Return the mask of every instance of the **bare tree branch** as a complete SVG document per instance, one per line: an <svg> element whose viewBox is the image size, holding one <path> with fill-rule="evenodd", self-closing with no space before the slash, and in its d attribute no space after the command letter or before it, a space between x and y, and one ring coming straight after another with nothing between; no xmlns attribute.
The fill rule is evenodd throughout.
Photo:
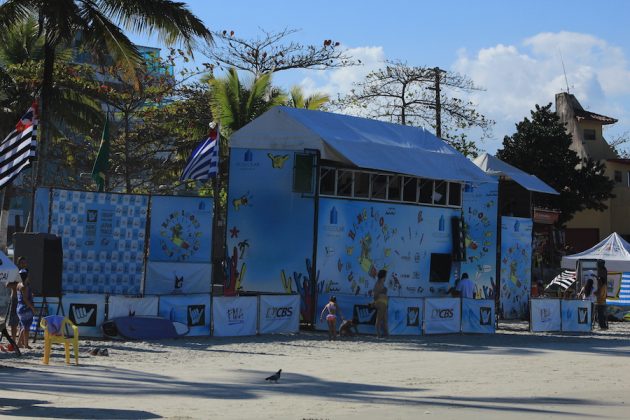
<svg viewBox="0 0 630 420"><path fill-rule="evenodd" d="M321 70L331 68L338 68L358 64L340 48L341 43L329 39L323 40L321 46L305 45L292 41L286 41L286 39L300 30L286 28L278 32L269 32L261 29L263 35L253 40L236 37L233 31L212 32L217 42L217 47L207 47L202 53L215 62L217 66L231 67L252 73L256 76L270 72L277 72L296 68Z"/></svg>

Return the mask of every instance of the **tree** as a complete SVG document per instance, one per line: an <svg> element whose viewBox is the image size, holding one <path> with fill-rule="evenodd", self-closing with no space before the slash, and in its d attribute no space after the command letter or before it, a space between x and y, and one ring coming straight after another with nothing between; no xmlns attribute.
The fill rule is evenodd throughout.
<svg viewBox="0 0 630 420"><path fill-rule="evenodd" d="M241 128L274 106L286 104L287 97L280 89L272 87L271 73L266 73L254 78L248 86L242 85L236 68L229 68L226 78L210 79L211 95L211 108L214 114L219 121L226 140L235 131Z"/></svg>
<svg viewBox="0 0 630 420"><path fill-rule="evenodd" d="M307 97L300 86L295 86L291 88L289 95L289 99L286 105L290 107L307 109L310 110L317 110L321 109L324 105L330 101L329 95L320 93L315 93Z"/></svg>
<svg viewBox="0 0 630 420"><path fill-rule="evenodd" d="M386 121L413 126L427 125L436 129L437 135L448 140L461 135L458 131L476 127L481 128L484 134L488 134L493 122L475 110L474 103L455 97L456 92L469 92L481 90L470 79L457 73L447 72L434 68L409 66L400 61L388 61L384 68L370 72L362 82L357 83L351 92L335 101L334 107L349 113Z"/></svg>
<svg viewBox="0 0 630 420"><path fill-rule="evenodd" d="M536 105L535 110L531 112L531 119L526 118L516 125L516 133L511 136L505 136L502 149L498 150L497 157L510 164L538 177L558 191L560 195L551 197L551 204L562 212L558 223L562 226L573 217L574 213L587 209L602 211L607 208L605 201L614 197L612 193L614 182L605 176L604 164L588 159L581 160L575 152L569 149L572 139L557 114L551 111L551 103L545 106Z"/></svg>
<svg viewBox="0 0 630 420"><path fill-rule="evenodd" d="M44 35L44 54L41 109L40 116L44 130L44 137L40 136L40 161L46 161L50 123L48 113L50 109L57 51L59 47L70 45L79 37L83 46L104 59L108 57L121 65L132 76L135 68L142 65L142 57L134 45L123 32L121 27L135 32L148 33L157 33L162 41L171 44L181 40L190 51L197 36L212 41L212 35L202 22L188 10L184 3L168 0L99 0L6 0L0 7L0 38L14 27L34 16L38 17L39 32ZM38 165L38 178L41 177L41 165Z"/></svg>
<svg viewBox="0 0 630 420"><path fill-rule="evenodd" d="M288 38L299 30L286 28L278 32L268 32L263 30L263 36L254 40L249 40L235 36L234 31L213 32L214 37L219 41L216 48L207 48L204 53L219 66L226 66L252 73L256 78L264 74L294 69L323 69L343 67L355 64L351 57L341 50L339 42L328 39L324 40L320 46L310 45L305 45L295 42L284 42Z"/></svg>

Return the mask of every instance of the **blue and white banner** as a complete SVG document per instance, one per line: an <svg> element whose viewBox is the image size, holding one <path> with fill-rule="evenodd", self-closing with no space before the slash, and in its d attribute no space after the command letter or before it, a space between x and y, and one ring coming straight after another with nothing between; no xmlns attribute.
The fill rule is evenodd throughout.
<svg viewBox="0 0 630 420"><path fill-rule="evenodd" d="M461 329L461 302L459 298L425 298L424 328L424 334L430 334L460 333Z"/></svg>
<svg viewBox="0 0 630 420"><path fill-rule="evenodd" d="M300 309L300 302L299 295L260 295L259 308L259 334L282 333L294 333L299 331Z"/></svg>
<svg viewBox="0 0 630 420"><path fill-rule="evenodd" d="M254 296L240 296L238 297L217 297L213 298L213 306L214 336L240 336L255 335L257 328L258 304L258 298Z"/></svg>
<svg viewBox="0 0 630 420"><path fill-rule="evenodd" d="M388 301L388 329L390 335L422 335L422 331L424 308L424 303L422 299L418 298L407 298L391 297Z"/></svg>
<svg viewBox="0 0 630 420"><path fill-rule="evenodd" d="M495 302L491 300L462 299L462 332L467 333L479 333L492 334L496 332L495 327Z"/></svg>
<svg viewBox="0 0 630 420"><path fill-rule="evenodd" d="M108 300L108 304L107 319L111 319L128 316L158 316L158 302L159 300L157 296L132 297L111 295Z"/></svg>
<svg viewBox="0 0 630 420"><path fill-rule="evenodd" d="M100 327L105 319L105 311L106 295L102 294L64 294L62 301L63 308L66 315L73 323L79 327L79 336L88 337L100 337L103 335Z"/></svg>
<svg viewBox="0 0 630 420"><path fill-rule="evenodd" d="M531 299L530 322L530 327L531 331L539 332L552 331L561 331L561 316L560 299Z"/></svg>
<svg viewBox="0 0 630 420"><path fill-rule="evenodd" d="M210 294L193 295L160 296L159 301L159 316L188 326L190 330L187 336L205 336L210 335L211 312L210 305Z"/></svg>
<svg viewBox="0 0 630 420"><path fill-rule="evenodd" d="M42 233L49 233L49 212L51 189L49 188L40 187L36 189L35 198L34 209L33 228L33 232Z"/></svg>
<svg viewBox="0 0 630 420"><path fill-rule="evenodd" d="M213 199L205 197L188 197L152 196L151 203L150 243L149 261L166 262L180 262L211 263L211 258L213 208Z"/></svg>
<svg viewBox="0 0 630 420"><path fill-rule="evenodd" d="M526 316L530 296L531 284L532 242L532 235L533 223L532 219L503 216L501 220L501 246L500 287L500 310L504 319L520 319Z"/></svg>
<svg viewBox="0 0 630 420"><path fill-rule="evenodd" d="M199 263L153 262L148 262L144 289L144 293L161 295L166 294L181 294L210 293L211 287L211 279L212 265L209 263Z"/></svg>
<svg viewBox="0 0 630 420"><path fill-rule="evenodd" d="M144 274L145 235L148 204L148 196L52 189L52 203L50 233L62 236L63 250L63 276L62 289L67 292L105 293L129 295L139 294Z"/></svg>
<svg viewBox="0 0 630 420"><path fill-rule="evenodd" d="M592 329L592 305L590 301L578 300L561 300L562 331L569 332L590 332Z"/></svg>
<svg viewBox="0 0 630 420"><path fill-rule="evenodd" d="M362 334L375 334L375 329L376 309L368 305L374 300L367 296L357 296L344 294L336 295L338 310L336 327L339 328L343 319L351 319L355 318L357 322L357 330ZM315 314L315 326L317 330L327 331L328 327L325 318L322 320L319 318L324 307L329 301L329 296L321 294L319 296Z"/></svg>

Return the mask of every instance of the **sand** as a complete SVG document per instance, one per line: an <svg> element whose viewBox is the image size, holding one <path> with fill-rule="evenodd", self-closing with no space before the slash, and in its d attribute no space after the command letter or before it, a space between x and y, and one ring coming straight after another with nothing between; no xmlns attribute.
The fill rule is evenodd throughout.
<svg viewBox="0 0 630 420"><path fill-rule="evenodd" d="M80 366L65 366L61 348L55 348L50 366L41 364L41 340L21 358L0 352L0 416L27 418L235 418L239 419L454 418L572 418L584 417L629 418L626 406L630 404L630 323L611 323L611 330L584 335L570 334L536 334L523 331L524 325L511 324L493 336L455 335L412 337L393 337L383 341L369 335L330 343L322 332L303 332L299 334L230 338L192 338L155 342L129 342L82 339ZM85 351L95 346L108 348L109 356L91 356ZM283 372L278 384L265 382L264 378L281 368Z"/></svg>

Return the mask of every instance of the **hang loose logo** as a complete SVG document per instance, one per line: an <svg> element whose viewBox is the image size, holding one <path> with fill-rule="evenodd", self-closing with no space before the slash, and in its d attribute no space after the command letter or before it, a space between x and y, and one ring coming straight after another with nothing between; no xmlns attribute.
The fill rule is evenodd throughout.
<svg viewBox="0 0 630 420"><path fill-rule="evenodd" d="M96 314L97 304L71 304L69 309L69 313L70 319L73 323L79 326L96 326Z"/></svg>
<svg viewBox="0 0 630 420"><path fill-rule="evenodd" d="M188 325L189 327L198 326L203 326L205 323L205 305L189 305L187 311Z"/></svg>

